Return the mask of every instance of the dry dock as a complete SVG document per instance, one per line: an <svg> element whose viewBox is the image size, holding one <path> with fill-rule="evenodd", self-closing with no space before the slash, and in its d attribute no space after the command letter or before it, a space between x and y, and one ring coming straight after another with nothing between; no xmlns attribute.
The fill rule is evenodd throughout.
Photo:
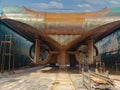
<svg viewBox="0 0 120 90"><path fill-rule="evenodd" d="M73 70L72 72L72 70L69 72L68 73L64 72L59 72L58 68L46 67L39 67L41 66L37 67L29 68L17 70L16 69L15 74L13 74L9 75L8 72L6 72L2 74L0 74L0 90L87 90L82 84L82 75ZM119 90L120 80L118 80L120 77L120 75L115 76L111 75L109 76L114 80L115 84L115 88L117 88L114 90Z"/></svg>

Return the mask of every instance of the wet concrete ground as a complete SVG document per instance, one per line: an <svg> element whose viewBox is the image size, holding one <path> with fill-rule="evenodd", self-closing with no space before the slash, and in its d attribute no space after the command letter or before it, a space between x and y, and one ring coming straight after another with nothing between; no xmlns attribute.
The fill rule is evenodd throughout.
<svg viewBox="0 0 120 90"><path fill-rule="evenodd" d="M42 66L34 67L34 68L26 68L26 69L20 69L20 70L17 70L15 71L15 74L12 74L10 75L8 74L8 72L3 73L2 74L0 73L0 90L66 90L61 87L59 87L60 85L57 84L58 85L59 89L58 88L54 88L56 84L56 79L57 79L57 77L60 78L58 77L58 72L60 71L57 68L52 68L52 67L41 67ZM70 77L70 79L66 78L68 74L62 74L60 75L61 79L58 80L58 81L63 81L65 77L66 78L68 82L69 81L70 83L67 82L64 82L64 84L66 84L66 87L64 86L64 88L67 88L68 86L67 85L71 85L71 86L73 89L70 89L70 90L88 90L82 85L82 75L77 72L76 72L76 70L71 70L71 71L69 71L69 77ZM120 75L110 75L110 77L114 80L114 83L115 83L115 88L116 88L115 90L120 90ZM70 82L70 79L71 79L72 82ZM63 82L62 82L63 85ZM63 75L61 76L61 75ZM66 77L65 76L66 75ZM67 90L69 89L69 88ZM60 83L60 82L59 82Z"/></svg>

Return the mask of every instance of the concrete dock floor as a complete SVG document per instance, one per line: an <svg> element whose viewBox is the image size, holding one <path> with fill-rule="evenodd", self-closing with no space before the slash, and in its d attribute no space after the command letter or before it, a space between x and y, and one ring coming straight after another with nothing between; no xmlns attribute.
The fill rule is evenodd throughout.
<svg viewBox="0 0 120 90"><path fill-rule="evenodd" d="M57 73L60 71L56 68L54 68L47 66L49 67L43 67L39 66L37 67L29 68L17 70L15 70L15 74L13 74L9 75L8 72L0 73L0 90L87 90L82 84L82 75L78 73L74 72L76 71L71 71L69 74L65 73ZM120 75L110 75L110 77L114 80L115 86L116 89L114 90L119 90L120 88ZM70 78L66 78L68 77L68 74Z"/></svg>

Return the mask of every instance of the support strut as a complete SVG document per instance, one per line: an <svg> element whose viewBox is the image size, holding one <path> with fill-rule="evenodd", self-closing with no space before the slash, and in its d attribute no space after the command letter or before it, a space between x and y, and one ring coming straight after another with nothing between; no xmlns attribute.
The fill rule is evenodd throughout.
<svg viewBox="0 0 120 90"><path fill-rule="evenodd" d="M88 43L88 56L89 64L93 64L93 53L94 55L93 51L94 53L93 48L93 40L89 40Z"/></svg>
<svg viewBox="0 0 120 90"><path fill-rule="evenodd" d="M40 57L40 41L41 40L37 39L35 41L35 51L34 62L37 64Z"/></svg>
<svg viewBox="0 0 120 90"><path fill-rule="evenodd" d="M61 51L60 54L60 68L59 66L60 70L65 70L66 71L67 70L66 63L66 52L65 51Z"/></svg>

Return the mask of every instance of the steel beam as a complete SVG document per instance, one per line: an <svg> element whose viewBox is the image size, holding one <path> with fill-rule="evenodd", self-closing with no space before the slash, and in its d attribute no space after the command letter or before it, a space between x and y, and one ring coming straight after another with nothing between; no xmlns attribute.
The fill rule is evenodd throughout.
<svg viewBox="0 0 120 90"><path fill-rule="evenodd" d="M59 64L60 62L60 68L59 66L60 70L67 70L66 63L66 51L61 51L60 54L60 59Z"/></svg>
<svg viewBox="0 0 120 90"><path fill-rule="evenodd" d="M89 62L88 60L89 64L93 64L93 55L94 51L93 50L93 45L94 41L93 40L89 40L88 43L88 58Z"/></svg>
<svg viewBox="0 0 120 90"><path fill-rule="evenodd" d="M35 51L34 62L37 63L38 63L38 61L40 57L40 41L41 40L37 39L35 41Z"/></svg>

